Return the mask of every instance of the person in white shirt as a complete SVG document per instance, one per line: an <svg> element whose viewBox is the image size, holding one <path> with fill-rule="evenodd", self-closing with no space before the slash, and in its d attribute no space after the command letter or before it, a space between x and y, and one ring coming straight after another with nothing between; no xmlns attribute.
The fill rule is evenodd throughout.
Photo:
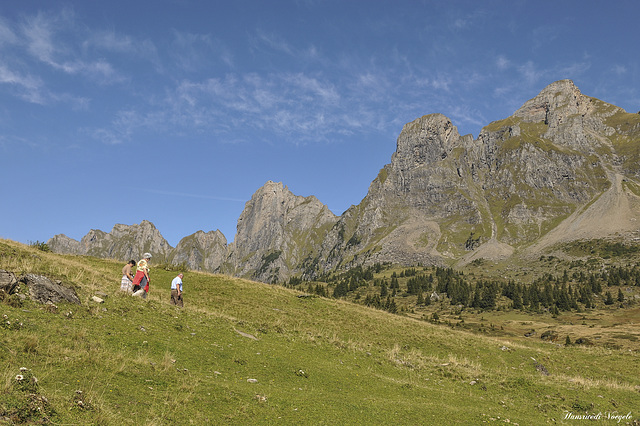
<svg viewBox="0 0 640 426"><path fill-rule="evenodd" d="M171 297L170 304L178 306L183 307L183 300L182 296L183 288L183 281L182 283L183 274L181 273L171 281Z"/></svg>

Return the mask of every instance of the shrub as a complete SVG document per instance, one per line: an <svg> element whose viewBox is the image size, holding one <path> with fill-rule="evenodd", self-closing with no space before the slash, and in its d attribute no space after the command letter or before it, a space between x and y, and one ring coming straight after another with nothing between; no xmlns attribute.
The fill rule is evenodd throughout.
<svg viewBox="0 0 640 426"><path fill-rule="evenodd" d="M29 246L30 246L44 252L50 252L51 250L49 246L45 242L41 242L37 240L34 242L29 242Z"/></svg>

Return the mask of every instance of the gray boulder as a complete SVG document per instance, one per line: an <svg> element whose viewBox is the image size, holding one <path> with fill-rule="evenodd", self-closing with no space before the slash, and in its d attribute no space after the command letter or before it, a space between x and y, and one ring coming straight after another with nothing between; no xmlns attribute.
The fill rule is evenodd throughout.
<svg viewBox="0 0 640 426"><path fill-rule="evenodd" d="M28 287L31 298L36 301L43 304L47 303L51 303L55 304L61 301L65 301L71 303L80 304L80 300L77 295L74 289L63 285L60 281L55 282L45 276L32 274L25 274L18 280Z"/></svg>
<svg viewBox="0 0 640 426"><path fill-rule="evenodd" d="M5 270L0 270L0 290L8 294L12 294L15 290L18 284L18 281L13 273Z"/></svg>

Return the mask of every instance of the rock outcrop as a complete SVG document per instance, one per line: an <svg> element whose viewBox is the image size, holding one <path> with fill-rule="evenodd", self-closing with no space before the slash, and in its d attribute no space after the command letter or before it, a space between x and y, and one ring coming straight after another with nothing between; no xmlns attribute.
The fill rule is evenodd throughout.
<svg viewBox="0 0 640 426"><path fill-rule="evenodd" d="M191 235L183 238L171 252L169 258L169 262L177 265L184 264L191 270L201 270L213 272L217 272L226 259L227 255L227 241L223 234L218 230L206 233L201 230Z"/></svg>
<svg viewBox="0 0 640 426"><path fill-rule="evenodd" d="M78 297L74 288L66 286L60 281L54 281L44 275L26 274L16 279L14 272L0 270L0 292L10 295L17 293L20 284L24 284L28 289L30 298L42 304L55 304L64 301L76 304L80 304L80 300ZM24 299L25 295L19 294Z"/></svg>
<svg viewBox="0 0 640 426"><path fill-rule="evenodd" d="M0 270L0 290L8 294L13 294L18 284L18 281L14 273L4 270Z"/></svg>
<svg viewBox="0 0 640 426"><path fill-rule="evenodd" d="M59 281L54 282L49 278L45 276L33 274L25 274L24 276L20 277L19 282L23 283L28 287L30 296L34 300L43 304L55 304L64 301L76 304L80 304L80 300L72 287L68 287L64 285Z"/></svg>
<svg viewBox="0 0 640 426"><path fill-rule="evenodd" d="M234 242L229 245L229 263L235 275L244 276L266 282L279 282L298 272L302 265L317 257L317 252L328 229L336 222L337 218L328 208L313 196L308 197L296 196L285 185L269 181L253 195L246 205L238 221L237 231Z"/></svg>

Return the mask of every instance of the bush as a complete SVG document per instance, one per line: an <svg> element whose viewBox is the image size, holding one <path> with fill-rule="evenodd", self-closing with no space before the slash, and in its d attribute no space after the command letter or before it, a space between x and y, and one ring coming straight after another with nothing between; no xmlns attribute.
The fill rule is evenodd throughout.
<svg viewBox="0 0 640 426"><path fill-rule="evenodd" d="M34 242L29 242L29 246L30 246L44 252L50 252L51 250L49 246L45 242L41 242L37 240Z"/></svg>

